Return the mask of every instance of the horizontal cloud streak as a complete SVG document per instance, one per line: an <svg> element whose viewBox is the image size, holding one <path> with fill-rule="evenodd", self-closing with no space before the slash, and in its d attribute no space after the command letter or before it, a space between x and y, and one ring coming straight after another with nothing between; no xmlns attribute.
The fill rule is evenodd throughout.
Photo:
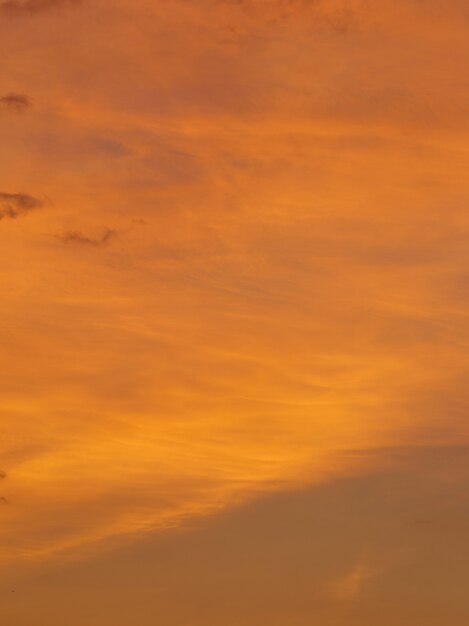
<svg viewBox="0 0 469 626"><path fill-rule="evenodd" d="M100 237L94 238L86 235L80 231L76 230L70 230L56 236L57 238L64 243L68 243L91 246L99 246L103 245L116 236L116 231L112 229L107 228Z"/></svg>

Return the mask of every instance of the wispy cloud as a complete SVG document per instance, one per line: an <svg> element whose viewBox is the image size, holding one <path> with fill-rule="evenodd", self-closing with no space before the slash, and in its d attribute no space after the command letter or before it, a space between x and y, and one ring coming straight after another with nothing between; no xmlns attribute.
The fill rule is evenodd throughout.
<svg viewBox="0 0 469 626"><path fill-rule="evenodd" d="M69 230L56 236L61 241L65 243L78 244L90 246L99 246L103 245L116 235L116 231L113 229L107 228L100 237L91 237L78 230Z"/></svg>
<svg viewBox="0 0 469 626"><path fill-rule="evenodd" d="M24 94L14 93L10 93L0 98L0 106L5 109L18 113L22 113L28 109L32 106L32 102L30 98Z"/></svg>
<svg viewBox="0 0 469 626"><path fill-rule="evenodd" d="M45 205L43 201L31 195L22 193L14 193L0 192L0 220L6 218L14 219L20 216L28 213L36 209L42 208Z"/></svg>
<svg viewBox="0 0 469 626"><path fill-rule="evenodd" d="M29 212L42 204L27 194L2 194L0 218L29 217L1 223L2 362L8 363L1 380L2 430L0 457L14 480L0 481L2 493L19 509L1 536L14 558L28 551L61 550L65 542L80 545L145 528L161 527L254 497L263 490L327 480L333 474L381 464L386 448L444 439L465 443L467 263L467 183L465 60L458 47L469 35L467 20L453 18L433 3L314 1L253 0L251 6L214 0L147 2L118 1L119 11L91 2L82 18L55 21L55 13L78 17L70 2L0 1L0 8L26 17L7 18L1 44L8 79L0 95L23 91L46 105L40 116L2 111L4 156L0 191L43 193L60 201L60 211ZM342 597L365 596L372 585L358 551L330 575ZM329 22L348 28L342 6L352 7L351 33L339 41ZM411 519L437 519L430 508L412 513ZM281 6L295 13L281 20ZM100 37L89 37L91 24Z"/></svg>

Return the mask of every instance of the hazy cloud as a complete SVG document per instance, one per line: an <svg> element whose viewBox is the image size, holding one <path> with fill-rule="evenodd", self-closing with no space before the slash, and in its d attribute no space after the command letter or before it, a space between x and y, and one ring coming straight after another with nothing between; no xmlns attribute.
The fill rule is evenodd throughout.
<svg viewBox="0 0 469 626"><path fill-rule="evenodd" d="M16 112L17 113L21 113L30 108L32 104L31 99L27 95L15 93L10 93L0 98L0 106L5 109Z"/></svg>
<svg viewBox="0 0 469 626"><path fill-rule="evenodd" d="M371 577L373 573L372 569L363 562L359 562L353 566L351 570L334 582L333 586L332 586L334 594L338 599L345 600L351 600L356 599L367 579Z"/></svg>
<svg viewBox="0 0 469 626"><path fill-rule="evenodd" d="M30 195L21 193L12 193L0 192L0 220L4 218L11 218L13 219L28 213L33 210L43 207L44 203L43 201Z"/></svg>

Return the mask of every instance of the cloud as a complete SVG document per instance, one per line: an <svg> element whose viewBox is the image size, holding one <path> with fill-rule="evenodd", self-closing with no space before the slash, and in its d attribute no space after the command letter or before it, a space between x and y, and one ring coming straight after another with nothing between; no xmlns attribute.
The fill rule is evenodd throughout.
<svg viewBox="0 0 469 626"><path fill-rule="evenodd" d="M7 476L6 472L0 470L0 480L5 479ZM8 504L8 502L6 498L2 496L0 496L0 503L4 504Z"/></svg>
<svg viewBox="0 0 469 626"><path fill-rule="evenodd" d="M22 0L24 1L16 0L8 0L0 4L0 12L13 16L17 16L40 13L66 4L76 4L80 2L80 0Z"/></svg>
<svg viewBox="0 0 469 626"><path fill-rule="evenodd" d="M32 106L31 99L27 95L15 93L10 93L0 98L0 106L5 109L19 113L23 112Z"/></svg>
<svg viewBox="0 0 469 626"><path fill-rule="evenodd" d="M101 236L97 238L89 237L82 232L77 230L70 230L56 236L59 240L65 243L80 244L91 246L99 246L103 245L116 235L116 231L108 227Z"/></svg>
<svg viewBox="0 0 469 626"><path fill-rule="evenodd" d="M7 218L15 219L20 216L28 213L33 210L43 207L44 203L43 201L30 195L21 193L12 193L0 192L0 220Z"/></svg>

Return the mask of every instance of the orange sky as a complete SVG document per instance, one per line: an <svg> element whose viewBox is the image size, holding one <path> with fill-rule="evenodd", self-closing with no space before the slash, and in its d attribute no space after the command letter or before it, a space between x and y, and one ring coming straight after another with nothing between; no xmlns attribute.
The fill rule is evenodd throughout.
<svg viewBox="0 0 469 626"><path fill-rule="evenodd" d="M462 580L467 580L469 507L465 495L469 478L468 336L469 6L461 0L0 0L0 409L0 623L4 626L177 626L468 626L469 606Z"/></svg>

